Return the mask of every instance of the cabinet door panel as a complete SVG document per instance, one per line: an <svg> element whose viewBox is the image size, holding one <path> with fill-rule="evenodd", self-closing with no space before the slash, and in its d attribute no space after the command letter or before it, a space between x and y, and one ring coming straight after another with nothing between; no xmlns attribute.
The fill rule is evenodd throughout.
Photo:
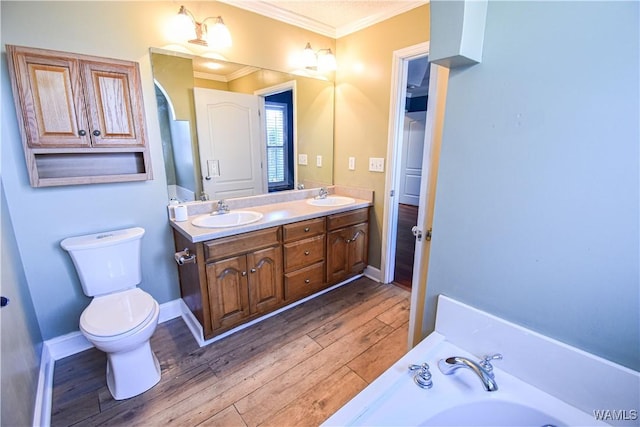
<svg viewBox="0 0 640 427"><path fill-rule="evenodd" d="M142 121L144 119L133 114L142 110L140 87L137 78L136 67L132 65L127 65L87 62L83 63L86 88L90 99L94 99L95 103L90 104L91 131L94 146L118 146L143 145L144 141Z"/></svg>
<svg viewBox="0 0 640 427"><path fill-rule="evenodd" d="M278 246L257 251L247 255L247 263L249 266L249 288L251 313L263 313L280 304L283 300L282 249Z"/></svg>
<svg viewBox="0 0 640 427"><path fill-rule="evenodd" d="M368 224L365 223L354 226L347 229L352 233L349 239L349 272L352 274L356 274L362 272L368 264Z"/></svg>
<svg viewBox="0 0 640 427"><path fill-rule="evenodd" d="M212 324L212 329L216 329L230 327L240 324L245 317L249 316L249 299L247 281L246 258L243 256L227 259L207 264L206 269Z"/></svg>
<svg viewBox="0 0 640 427"><path fill-rule="evenodd" d="M336 230L327 234L327 282L331 284L338 282L347 276L349 270L348 255L348 244L346 241L350 236L348 230Z"/></svg>
<svg viewBox="0 0 640 427"><path fill-rule="evenodd" d="M71 58L65 59L25 53L16 55L14 59L17 70L16 82L22 103L22 111L28 146L33 147L76 147L89 146L90 140L88 129L88 122L83 95L78 61ZM81 137L80 132L85 130L85 135Z"/></svg>

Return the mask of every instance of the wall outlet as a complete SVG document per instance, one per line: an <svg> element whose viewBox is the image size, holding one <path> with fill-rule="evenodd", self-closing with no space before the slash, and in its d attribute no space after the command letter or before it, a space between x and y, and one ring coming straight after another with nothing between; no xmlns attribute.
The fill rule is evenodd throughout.
<svg viewBox="0 0 640 427"><path fill-rule="evenodd" d="M299 154L298 157L298 164L301 165L307 165L308 163L308 159L306 154Z"/></svg>
<svg viewBox="0 0 640 427"><path fill-rule="evenodd" d="M316 160L316 166L318 167L322 167L322 157L321 155L317 155Z"/></svg>
<svg viewBox="0 0 640 427"><path fill-rule="evenodd" d="M355 157L349 157L348 160L348 169L351 170L355 170L355 161L356 161Z"/></svg>
<svg viewBox="0 0 640 427"><path fill-rule="evenodd" d="M378 172L384 172L384 158L369 158L369 171Z"/></svg>

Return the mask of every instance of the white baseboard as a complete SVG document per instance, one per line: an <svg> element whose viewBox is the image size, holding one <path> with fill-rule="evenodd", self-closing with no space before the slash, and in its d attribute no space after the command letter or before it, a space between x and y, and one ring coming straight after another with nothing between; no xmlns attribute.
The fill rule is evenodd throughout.
<svg viewBox="0 0 640 427"><path fill-rule="evenodd" d="M377 282L382 283L383 283L381 270L370 265L368 265L365 269L363 273L363 275Z"/></svg>
<svg viewBox="0 0 640 427"><path fill-rule="evenodd" d="M50 424L51 412L53 379L54 367L54 359L52 358L48 348L43 342L41 353L41 357L39 375L36 394L36 398L34 406L33 423L33 427L38 427L43 426L48 427Z"/></svg>
<svg viewBox="0 0 640 427"><path fill-rule="evenodd" d="M33 425L39 427L48 427L50 423L52 399L53 379L55 361L84 351L94 346L84 337L80 331L75 331L70 333L44 341L42 351L37 391L34 410L34 420ZM181 304L182 299L177 299L160 305L159 323L162 323L182 315Z"/></svg>

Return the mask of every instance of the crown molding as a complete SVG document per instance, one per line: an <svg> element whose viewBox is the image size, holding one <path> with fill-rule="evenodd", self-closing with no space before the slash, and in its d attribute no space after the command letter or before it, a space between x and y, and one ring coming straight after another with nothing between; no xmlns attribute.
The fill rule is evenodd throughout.
<svg viewBox="0 0 640 427"><path fill-rule="evenodd" d="M302 28L332 38L336 39L336 29L330 26L286 10L265 2L253 0L219 0L220 2L252 12Z"/></svg>
<svg viewBox="0 0 640 427"><path fill-rule="evenodd" d="M383 21L392 17L428 3L430 0L416 0L398 1L396 8L374 15L365 18L337 28L331 26L278 7L272 4L257 0L217 0L223 3L246 10L277 20L335 39L342 37Z"/></svg>
<svg viewBox="0 0 640 427"><path fill-rule="evenodd" d="M336 34L335 38L337 39L376 24L400 14L407 12L413 9L428 3L430 1L420 0L415 0L411 1L399 1L394 9L390 10L361 19L335 29Z"/></svg>

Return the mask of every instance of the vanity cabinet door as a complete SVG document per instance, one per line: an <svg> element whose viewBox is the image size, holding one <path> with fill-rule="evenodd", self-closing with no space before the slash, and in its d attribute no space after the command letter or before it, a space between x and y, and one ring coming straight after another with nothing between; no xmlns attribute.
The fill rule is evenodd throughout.
<svg viewBox="0 0 640 427"><path fill-rule="evenodd" d="M368 223L360 224L332 231L327 234L327 281L331 284L339 282L354 275L362 272L366 266L368 261Z"/></svg>
<svg viewBox="0 0 640 427"><path fill-rule="evenodd" d="M210 310L213 330L232 327L241 323L250 315L247 264L245 255L212 262L206 264L206 272L208 288Z"/></svg>
<svg viewBox="0 0 640 427"><path fill-rule="evenodd" d="M247 259L249 283L249 292L250 310L251 314L258 313L265 313L278 306L283 302L282 250L280 246L276 246L256 251L247 255Z"/></svg>

